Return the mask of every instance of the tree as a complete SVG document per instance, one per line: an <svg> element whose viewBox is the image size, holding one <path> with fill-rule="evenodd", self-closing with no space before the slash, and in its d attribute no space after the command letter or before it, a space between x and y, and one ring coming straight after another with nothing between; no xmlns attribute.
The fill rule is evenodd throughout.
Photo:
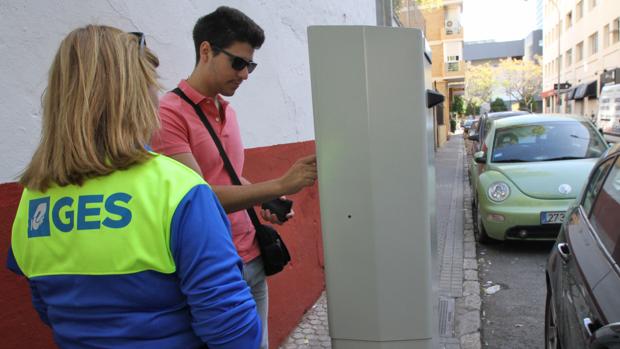
<svg viewBox="0 0 620 349"><path fill-rule="evenodd" d="M415 2L418 6L419 7L430 8L434 8L439 7L443 5L443 0L392 0L392 5L393 11L394 13L398 13L407 5L409 1L415 1Z"/></svg>
<svg viewBox="0 0 620 349"><path fill-rule="evenodd" d="M488 62L480 65L472 65L469 61L466 66L465 77L465 100L469 103L479 106L483 103L490 101L496 84L495 70Z"/></svg>
<svg viewBox="0 0 620 349"><path fill-rule="evenodd" d="M497 97L491 104L491 111L493 112L506 111L507 109L505 103L505 101L501 98Z"/></svg>
<svg viewBox="0 0 620 349"><path fill-rule="evenodd" d="M468 102L467 105L466 110L466 114L469 115L478 115L480 112L480 106L476 104L473 102Z"/></svg>
<svg viewBox="0 0 620 349"><path fill-rule="evenodd" d="M465 105L463 98L459 95L455 95L453 99L451 105L451 112L459 114L459 115L464 113Z"/></svg>
<svg viewBox="0 0 620 349"><path fill-rule="evenodd" d="M540 57L538 56L533 60L523 60L509 59L501 60L499 67L500 71L498 72L501 76L501 86L505 89L506 93L516 100L521 101L531 110L531 106L534 101L535 96L540 94L542 90L542 70L540 64Z"/></svg>

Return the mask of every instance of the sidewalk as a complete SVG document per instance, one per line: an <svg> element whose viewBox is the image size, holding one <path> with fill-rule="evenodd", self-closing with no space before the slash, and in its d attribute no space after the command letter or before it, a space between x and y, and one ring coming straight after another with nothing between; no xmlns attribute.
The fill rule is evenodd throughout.
<svg viewBox="0 0 620 349"><path fill-rule="evenodd" d="M467 161L462 134L451 136L450 140L436 152L436 217L438 252L438 260L440 265L439 286L439 306L438 317L439 349L477 349L481 348L480 333L480 311L481 303L475 240L474 239L470 203L470 190L467 177ZM300 323L280 348L284 349L319 348L331 348L328 325L326 299L325 291L314 306L305 314Z"/></svg>

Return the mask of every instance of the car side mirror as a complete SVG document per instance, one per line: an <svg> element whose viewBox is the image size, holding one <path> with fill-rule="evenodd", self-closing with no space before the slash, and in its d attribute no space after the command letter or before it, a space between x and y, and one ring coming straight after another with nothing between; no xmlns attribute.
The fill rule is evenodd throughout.
<svg viewBox="0 0 620 349"><path fill-rule="evenodd" d="M618 343L620 342L620 322L614 322L616 323L611 323L600 328L595 331L592 337L592 341L590 347L592 349L600 349L617 348L619 347Z"/></svg>
<svg viewBox="0 0 620 349"><path fill-rule="evenodd" d="M474 153L473 158L476 163L482 164L486 164L486 153L482 151L481 151Z"/></svg>
<svg viewBox="0 0 620 349"><path fill-rule="evenodd" d="M468 136L468 140L475 141L479 141L479 135L475 133L473 134L472 134Z"/></svg>

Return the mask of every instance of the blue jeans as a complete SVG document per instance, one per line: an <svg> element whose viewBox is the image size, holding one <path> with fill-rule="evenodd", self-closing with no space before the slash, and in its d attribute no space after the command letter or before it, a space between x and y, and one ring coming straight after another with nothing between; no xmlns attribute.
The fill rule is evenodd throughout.
<svg viewBox="0 0 620 349"><path fill-rule="evenodd" d="M243 274L243 278L251 289L251 292L256 303L258 312L262 323L262 340L260 348L263 349L268 349L268 288L262 259L259 257L244 265Z"/></svg>

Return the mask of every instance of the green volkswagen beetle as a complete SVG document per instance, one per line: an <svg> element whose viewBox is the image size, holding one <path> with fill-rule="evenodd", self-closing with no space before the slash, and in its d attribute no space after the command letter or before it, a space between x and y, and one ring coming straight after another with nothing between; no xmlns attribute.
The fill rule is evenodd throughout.
<svg viewBox="0 0 620 349"><path fill-rule="evenodd" d="M477 241L484 243L492 239L498 240L515 239L533 239L552 240L556 238L566 210L579 194L594 164L608 147L606 142L590 121L578 116L539 114L530 114L491 121L490 130L483 141L481 151L474 154L474 161L480 165L477 177L473 178L475 191L472 206L474 221L474 230Z"/></svg>

